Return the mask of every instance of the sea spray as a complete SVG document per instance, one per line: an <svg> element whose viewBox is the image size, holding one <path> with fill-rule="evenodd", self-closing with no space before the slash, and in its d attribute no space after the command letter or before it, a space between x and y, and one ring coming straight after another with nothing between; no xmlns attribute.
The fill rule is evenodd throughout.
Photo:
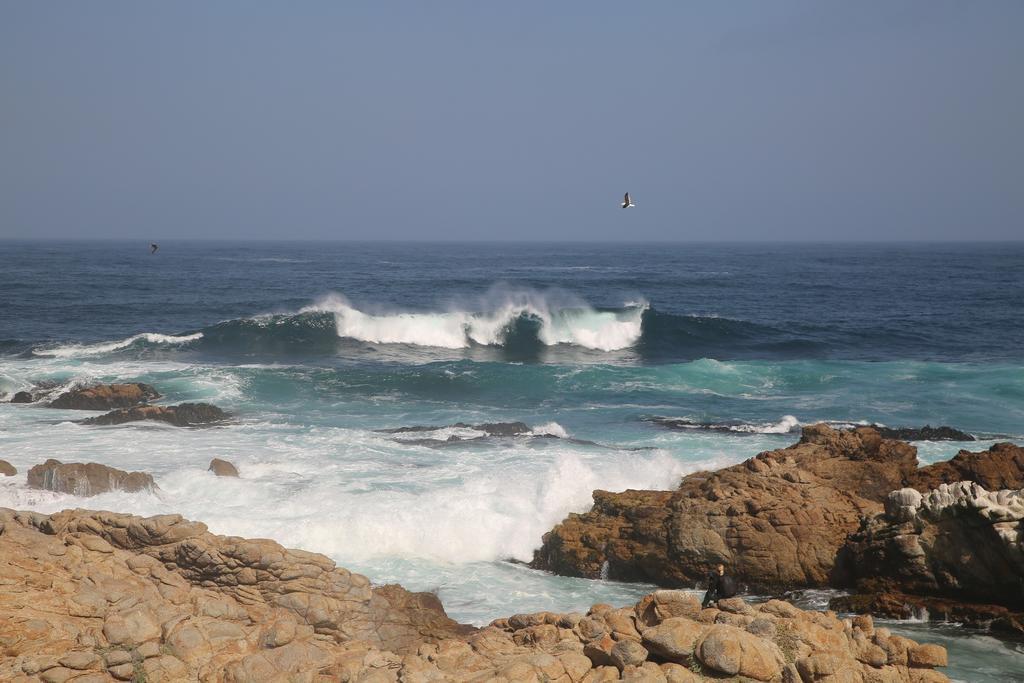
<svg viewBox="0 0 1024 683"><path fill-rule="evenodd" d="M538 340L548 346L567 344L595 350L610 351L628 348L639 341L646 304L629 306L617 311L599 311L585 305L569 308L556 308L542 295L534 293L514 294L494 308L481 311L455 309L443 312L396 312L371 314L355 308L344 296L335 293L324 297L300 312L329 312L334 314L338 336L378 344L403 344L453 349L465 348L473 344L485 346L502 346L520 319L535 320L539 323Z"/></svg>

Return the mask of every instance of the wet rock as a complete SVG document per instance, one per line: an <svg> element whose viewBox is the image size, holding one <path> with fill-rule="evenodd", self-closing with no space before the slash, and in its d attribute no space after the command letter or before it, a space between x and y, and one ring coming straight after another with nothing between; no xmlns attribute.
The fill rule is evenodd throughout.
<svg viewBox="0 0 1024 683"><path fill-rule="evenodd" d="M216 476L223 477L240 477L237 468L230 462L217 458L211 460L208 470L213 472Z"/></svg>
<svg viewBox="0 0 1024 683"><path fill-rule="evenodd" d="M182 427L207 425L220 423L226 421L228 416L223 410L211 404L201 403L185 403L174 406L140 406L132 408L121 408L97 417L90 418L80 421L80 424L106 426L117 425L135 421L154 420Z"/></svg>
<svg viewBox="0 0 1024 683"><path fill-rule="evenodd" d="M80 496L90 496L113 490L132 492L143 490L152 490L157 487L151 475L141 472L128 472L97 463L63 463L54 459L48 459L44 464L33 466L27 473L27 485L32 488L69 493Z"/></svg>
<svg viewBox="0 0 1024 683"><path fill-rule="evenodd" d="M13 476L17 474L17 469L12 465L8 462L4 460L0 460L0 475L9 476Z"/></svg>
<svg viewBox="0 0 1024 683"><path fill-rule="evenodd" d="M896 439L907 441L976 441L975 437L968 433L946 426L933 427L928 425L918 428L910 428L906 427L894 428L872 425L883 438Z"/></svg>
<svg viewBox="0 0 1024 683"><path fill-rule="evenodd" d="M863 516L881 512L883 499L917 470L916 448L903 442L884 439L871 427L842 432L825 425L807 425L797 445L761 454L743 463L713 473L701 472L686 476L676 491L594 491L592 511L570 516L545 536L530 565L565 575L598 578L606 566L608 578L631 581L647 581L667 586L698 586L713 563L724 562L737 579L758 590L829 585L835 581L835 559L848 534L856 531Z"/></svg>
<svg viewBox="0 0 1024 683"><path fill-rule="evenodd" d="M85 410L107 410L135 406L159 398L160 394L152 386L141 383L127 383L125 384L104 384L70 390L60 395L49 404L51 408Z"/></svg>
<svg viewBox="0 0 1024 683"><path fill-rule="evenodd" d="M13 396L10 402L17 404L31 403L35 400L30 392L26 391L17 391Z"/></svg>

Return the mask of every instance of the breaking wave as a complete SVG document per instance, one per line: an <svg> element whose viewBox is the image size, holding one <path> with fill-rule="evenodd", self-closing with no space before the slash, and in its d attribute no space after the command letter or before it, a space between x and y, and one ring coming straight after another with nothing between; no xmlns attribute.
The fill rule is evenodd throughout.
<svg viewBox="0 0 1024 683"><path fill-rule="evenodd" d="M616 308L597 308L571 295L552 291L508 291L497 289L476 300L433 311L412 311L357 306L340 294L330 294L297 311L232 319L175 335L147 332L116 341L46 345L29 343L31 355L69 359L116 353L146 353L157 350L198 351L217 354L335 354L362 349L389 346L401 352L400 347L449 351L499 349L503 360L528 360L554 348L596 353L626 352L648 360L673 361L699 359L787 358L828 355L828 342L759 323L708 316L679 315L655 310L645 300L631 300ZM20 353L25 342L6 340L0 348L4 355Z"/></svg>
<svg viewBox="0 0 1024 683"><path fill-rule="evenodd" d="M32 355L57 358L71 358L101 355L132 348L137 348L161 346L178 346L199 340L204 336L200 331L195 333L177 336L154 333L142 333L117 341L88 344L72 344L50 348L36 348L32 350Z"/></svg>
<svg viewBox="0 0 1024 683"><path fill-rule="evenodd" d="M333 312L338 336L378 344L404 344L453 349L466 348L474 344L484 346L502 346L518 335L533 333L537 341L547 346L565 344L603 351L619 350L633 346L641 337L643 312L648 309L646 303L630 305L615 311L600 311L585 305L570 307L554 307L542 294L522 293L511 297L490 311L479 312L460 310L421 313L406 312L371 314L355 308L342 295L332 294L301 312Z"/></svg>

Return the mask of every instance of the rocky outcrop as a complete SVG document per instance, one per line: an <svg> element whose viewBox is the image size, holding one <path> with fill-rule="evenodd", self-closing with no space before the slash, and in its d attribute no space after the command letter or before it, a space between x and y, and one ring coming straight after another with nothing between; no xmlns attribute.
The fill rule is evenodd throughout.
<svg viewBox="0 0 1024 683"><path fill-rule="evenodd" d="M751 435L769 433L800 433L801 426L795 417L787 416L778 424L761 424L738 421L725 421L715 422L699 421L688 418L661 416L646 416L643 420L668 429L683 431L702 431L740 435ZM899 427L895 428L875 424L861 425L874 429L882 438L910 441L976 441L976 436L948 426ZM847 424L824 423L835 429L852 430L859 428Z"/></svg>
<svg viewBox="0 0 1024 683"><path fill-rule="evenodd" d="M970 602L935 596L914 595L900 592L888 592L885 580L877 584L869 580L860 581L858 593L835 597L830 600L829 607L840 612L850 612L892 619L918 619L959 623L971 628L1000 633L1019 638L1024 637L1024 612L1012 610L1000 605Z"/></svg>
<svg viewBox="0 0 1024 683"><path fill-rule="evenodd" d="M228 419L228 414L213 404L201 403L185 403L174 406L142 406L118 409L97 417L89 418L80 421L81 424L106 426L117 425L135 421L154 420L182 427L208 425L223 422Z"/></svg>
<svg viewBox="0 0 1024 683"><path fill-rule="evenodd" d="M943 484L924 495L911 487L892 492L886 501L885 510L866 521L859 531L851 535L839 559L859 594L906 594L943 599L945 606L919 601L920 605L938 613L979 611L983 615L992 613L992 604L1008 610L997 617L1013 622L1013 612L1024 612L1024 490L989 492L975 482ZM876 600L867 600L868 606L880 613L890 613L898 609ZM982 604L980 608L953 607L953 602ZM848 604L866 601L862 596L854 596Z"/></svg>
<svg viewBox="0 0 1024 683"><path fill-rule="evenodd" d="M587 614L518 614L477 630L448 620L433 595L412 594L394 585L373 589L367 579L339 568L323 555L286 549L273 542L211 535L203 525L172 515L151 518L78 510L49 515L0 510L0 679L14 681L202 680L239 682L281 680L411 681L462 680L589 682L608 680L705 681L736 675L754 681L824 681L840 670L857 679L902 682L948 681L932 667L945 665L945 650L892 635L865 617L842 621L832 614L804 612L779 600L752 607L737 598L702 612L693 597L677 591L657 591L627 609L596 604Z"/></svg>
<svg viewBox="0 0 1024 683"><path fill-rule="evenodd" d="M208 471L212 471L217 477L233 477L237 478L239 475L237 468L230 462L217 458L213 458L210 463Z"/></svg>
<svg viewBox="0 0 1024 683"><path fill-rule="evenodd" d="M910 479L908 484L919 491L924 492L937 488L942 484L963 481L972 481L991 491L1006 489L1024 489L1024 448L1010 443L997 443L986 451L978 452L961 451L949 461L937 463L920 469Z"/></svg>
<svg viewBox="0 0 1024 683"><path fill-rule="evenodd" d="M155 489L156 485L151 475L141 472L128 472L96 463L63 463L54 459L49 459L43 464L34 466L27 473L27 485L32 488L69 493L80 496L90 496L113 490L121 490L129 492Z"/></svg>
<svg viewBox="0 0 1024 683"><path fill-rule="evenodd" d="M104 384L70 390L60 395L48 405L53 408L84 410L108 410L135 406L159 398L160 394L151 386L143 383L129 383L127 384Z"/></svg>
<svg viewBox="0 0 1024 683"><path fill-rule="evenodd" d="M30 403L35 400L33 396L30 392L26 391L17 391L13 396L9 402L16 404L21 404Z"/></svg>
<svg viewBox="0 0 1024 683"><path fill-rule="evenodd" d="M13 476L17 474L17 469L12 465L8 462L4 460L0 460L0 475L9 476Z"/></svg>
<svg viewBox="0 0 1024 683"><path fill-rule="evenodd" d="M883 438L895 439L909 441L975 441L976 437L970 434L948 426L933 427L928 425L918 428L905 427L893 428L877 425L872 425Z"/></svg>
<svg viewBox="0 0 1024 683"><path fill-rule="evenodd" d="M741 464L712 473L702 472L686 476L676 491L627 491L619 494L595 490L593 510L583 514L572 514L544 537L542 547L535 554L532 566L568 575L650 581L665 586L691 586L703 579L712 563L725 562L736 577L759 590L827 585L841 579L835 575L835 557L849 534L858 528L861 517L882 511L881 502L889 491L900 487L917 468L916 449L906 443L884 439L871 427L842 432L825 425L808 425L797 445L760 454Z"/></svg>

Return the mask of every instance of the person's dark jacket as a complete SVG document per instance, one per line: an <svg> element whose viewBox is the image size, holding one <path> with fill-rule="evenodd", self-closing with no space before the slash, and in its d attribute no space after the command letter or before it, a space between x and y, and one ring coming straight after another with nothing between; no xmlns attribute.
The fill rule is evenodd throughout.
<svg viewBox="0 0 1024 683"><path fill-rule="evenodd" d="M737 586L735 580L727 574L719 575L717 571L712 571L708 576L708 589L704 597L702 604L703 607L708 607L711 602L732 597L736 595L737 591Z"/></svg>

